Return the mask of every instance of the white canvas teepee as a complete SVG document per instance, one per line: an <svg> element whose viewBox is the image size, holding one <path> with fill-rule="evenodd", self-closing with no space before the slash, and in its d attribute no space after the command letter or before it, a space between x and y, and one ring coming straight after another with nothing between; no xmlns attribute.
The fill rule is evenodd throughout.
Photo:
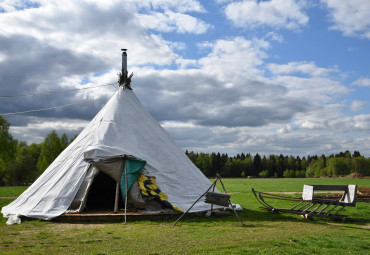
<svg viewBox="0 0 370 255"><path fill-rule="evenodd" d="M145 109L139 101L132 90L125 88L122 85L110 100L80 134L71 145L67 147L45 171L25 192L9 205L2 208L2 212L5 217L16 215L48 220L63 214L70 206L80 188L91 165L86 159L94 160L114 158L120 155L129 155L146 161L145 170L146 175L155 176L157 185L168 197L169 202L185 211L202 194L207 190L211 183L193 164L186 155L173 141L159 124ZM192 208L191 212L208 210L211 206L200 201Z"/></svg>

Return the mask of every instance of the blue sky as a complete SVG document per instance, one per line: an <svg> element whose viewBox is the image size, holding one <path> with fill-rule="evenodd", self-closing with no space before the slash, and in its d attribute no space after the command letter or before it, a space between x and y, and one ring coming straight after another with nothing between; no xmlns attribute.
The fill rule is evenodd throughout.
<svg viewBox="0 0 370 255"><path fill-rule="evenodd" d="M11 122L11 134L19 140L39 143L52 130L74 136L88 123L116 91L116 86L105 84L115 84L121 61L121 48L128 48L128 67L134 74L132 85L136 94L149 111L161 124L182 148L198 152L247 153L298 155L329 154L347 150L357 150L370 157L370 2L366 0L343 1L339 0L264 0L217 0L213 1L181 0L112 0L108 1L88 0L75 1L21 0L0 0L0 111ZM73 89L69 92L25 97L1 98L3 96L40 93ZM52 110L14 114L10 113L63 106L70 105Z"/></svg>

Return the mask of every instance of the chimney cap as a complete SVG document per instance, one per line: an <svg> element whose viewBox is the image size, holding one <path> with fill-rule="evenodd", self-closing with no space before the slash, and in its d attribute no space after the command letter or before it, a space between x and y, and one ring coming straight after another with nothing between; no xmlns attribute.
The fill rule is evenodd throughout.
<svg viewBox="0 0 370 255"><path fill-rule="evenodd" d="M127 51L127 49L121 49L121 51Z"/></svg>

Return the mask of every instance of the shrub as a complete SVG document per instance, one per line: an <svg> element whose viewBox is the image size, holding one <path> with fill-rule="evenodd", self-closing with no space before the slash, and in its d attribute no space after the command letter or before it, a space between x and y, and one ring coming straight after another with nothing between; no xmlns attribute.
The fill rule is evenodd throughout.
<svg viewBox="0 0 370 255"><path fill-rule="evenodd" d="M264 170L258 174L260 175L259 176L263 178L265 178L269 177L269 173L268 170Z"/></svg>

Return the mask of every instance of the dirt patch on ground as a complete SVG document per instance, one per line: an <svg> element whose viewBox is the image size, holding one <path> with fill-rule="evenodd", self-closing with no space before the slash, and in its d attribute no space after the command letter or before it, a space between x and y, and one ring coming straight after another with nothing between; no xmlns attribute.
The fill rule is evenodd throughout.
<svg viewBox="0 0 370 255"><path fill-rule="evenodd" d="M51 229L60 230L80 229L89 229L102 228L106 226L106 224L92 224L86 223L88 224L74 223L56 223L52 225Z"/></svg>
<svg viewBox="0 0 370 255"><path fill-rule="evenodd" d="M298 194L302 194L302 192L267 192L265 193L278 194L284 194L291 195ZM320 194L318 193L323 193L323 194L327 193L331 193L327 191L315 191L315 193Z"/></svg>
<svg viewBox="0 0 370 255"><path fill-rule="evenodd" d="M364 229L370 229L370 224L366 224L362 225L357 225L361 228ZM343 224L339 223L326 223L329 225L340 226L345 226Z"/></svg>
<svg viewBox="0 0 370 255"><path fill-rule="evenodd" d="M362 174L358 173L352 173L344 177L351 178L364 178L364 176Z"/></svg>
<svg viewBox="0 0 370 255"><path fill-rule="evenodd" d="M278 194L286 194L289 195L300 194L303 192L267 192L265 193Z"/></svg>
<svg viewBox="0 0 370 255"><path fill-rule="evenodd" d="M360 225L361 228L366 229L370 229L370 225Z"/></svg>

